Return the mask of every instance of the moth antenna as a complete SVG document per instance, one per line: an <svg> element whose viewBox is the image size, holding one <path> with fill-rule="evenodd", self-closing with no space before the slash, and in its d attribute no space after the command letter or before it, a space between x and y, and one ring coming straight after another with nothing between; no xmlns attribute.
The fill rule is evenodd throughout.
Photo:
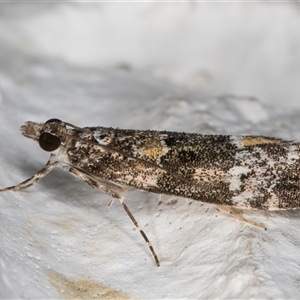
<svg viewBox="0 0 300 300"><path fill-rule="evenodd" d="M123 200L124 199L119 199L123 207L130 218L146 242L155 260L155 262L158 268L160 265L160 263L157 255L151 243L145 233L139 225L137 221L132 214L127 206Z"/></svg>

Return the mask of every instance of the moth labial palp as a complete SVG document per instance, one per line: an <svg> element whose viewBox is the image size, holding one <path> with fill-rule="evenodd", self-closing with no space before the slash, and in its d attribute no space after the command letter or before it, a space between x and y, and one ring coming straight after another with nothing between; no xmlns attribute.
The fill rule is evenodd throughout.
<svg viewBox="0 0 300 300"><path fill-rule="evenodd" d="M122 194L131 187L146 191L162 194L173 195L213 204L244 221L265 229L263 225L245 219L236 212L239 209L275 210L300 208L300 143L269 137L255 136L205 135L190 133L143 130L132 130L102 127L87 127L81 128L57 119L51 119L44 123L27 122L20 128L23 135L39 143L40 147L51 154L46 166L30 178L19 184L0 190L0 192L11 190L15 191L29 187L47 175L53 168L58 167L72 174L90 185L119 200L128 215L147 243L158 267L160 263L154 248L125 203Z"/></svg>

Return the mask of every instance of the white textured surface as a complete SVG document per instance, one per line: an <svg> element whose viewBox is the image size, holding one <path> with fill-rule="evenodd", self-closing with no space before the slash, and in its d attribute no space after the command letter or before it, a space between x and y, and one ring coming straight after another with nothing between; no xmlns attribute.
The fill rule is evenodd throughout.
<svg viewBox="0 0 300 300"><path fill-rule="evenodd" d="M202 133L261 134L300 140L299 126L300 94L299 78L300 74L300 10L297 3L274 4L250 3L128 3L100 4L52 3L0 3L0 187L16 184L32 175L46 163L48 155L31 141L21 136L18 127L26 120L43 122L54 117L82 126L100 125L127 128L189 131ZM110 210L106 208L110 198L59 170L55 170L36 186L18 193L8 192L0 195L0 298L91 298L102 293L103 297L120 298L124 293L131 298L300 298L300 266L300 215L298 211L273 213L245 212L245 216L269 227L266 232L242 223L207 204L191 201L164 196L160 205L157 195L131 190L126 193L127 203L152 242L161 260L161 267L157 269L146 245L119 204L115 202ZM223 96L229 93L237 96Z"/></svg>

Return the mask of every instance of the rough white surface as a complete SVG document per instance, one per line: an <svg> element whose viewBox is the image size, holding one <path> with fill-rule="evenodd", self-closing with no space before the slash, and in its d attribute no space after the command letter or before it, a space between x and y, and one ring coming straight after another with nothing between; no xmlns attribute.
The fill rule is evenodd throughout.
<svg viewBox="0 0 300 300"><path fill-rule="evenodd" d="M0 187L16 184L32 175L46 163L48 155L31 141L21 136L18 127L26 120L43 122L54 117L82 126L100 125L127 128L188 131L205 133L248 134L268 135L299 140L300 54L300 11L297 3L95 3L0 3ZM55 170L37 185L21 192L7 192L0 195L0 298L100 298L184 298L300 298L300 266L300 215L298 211L274 213L245 211L245 217L266 225L268 231L249 226L219 211L210 205L163 195L161 205L157 195L131 190L126 193L127 203L152 242L161 260L161 267L157 268L146 245L119 204L115 202L111 209L106 208L110 198L59 170Z"/></svg>

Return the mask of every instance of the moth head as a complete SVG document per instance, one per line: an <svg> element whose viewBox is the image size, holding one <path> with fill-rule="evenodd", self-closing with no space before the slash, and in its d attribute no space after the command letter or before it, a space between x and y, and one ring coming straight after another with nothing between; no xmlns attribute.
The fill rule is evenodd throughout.
<svg viewBox="0 0 300 300"><path fill-rule="evenodd" d="M46 122L45 122L38 140L41 148L46 151L51 152L57 149L58 149L61 144L61 140L59 136L60 131L62 123L62 121L58 119L51 119Z"/></svg>
<svg viewBox="0 0 300 300"><path fill-rule="evenodd" d="M24 136L32 139L39 143L40 147L44 150L50 152L54 151L60 147L61 143L61 137L66 129L64 122L58 119L51 119L44 123L37 123L30 121L26 122L21 128L22 133Z"/></svg>

